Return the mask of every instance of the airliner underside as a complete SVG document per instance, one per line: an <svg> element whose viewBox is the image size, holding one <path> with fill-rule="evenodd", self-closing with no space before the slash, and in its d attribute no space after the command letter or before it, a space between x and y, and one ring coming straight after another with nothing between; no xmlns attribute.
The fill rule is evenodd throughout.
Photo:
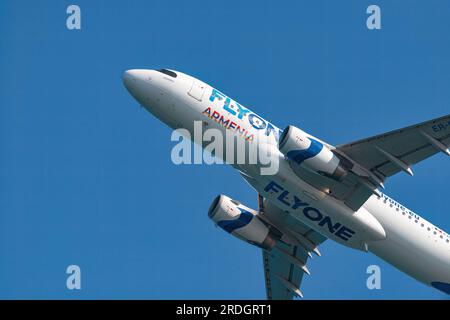
<svg viewBox="0 0 450 320"><path fill-rule="evenodd" d="M253 209L225 195L219 195L213 201L207 214L213 222L227 232L262 249L267 299L292 299L297 296L304 297L300 289L303 276L310 273L306 263L312 255L320 256L319 245L329 239L353 249L372 253L424 284L450 294L450 235L380 191L388 178L400 172L413 176L412 165L424 160L437 153L450 154L450 115L445 116L418 124L349 143L333 146L292 125L282 130L213 87L184 73L168 69L154 70L135 69L126 71L123 76L124 84L133 97L152 114L173 129L184 129L193 134L195 130L195 122L200 122L204 128L216 129L225 134L231 134L247 145L255 145L269 153L279 166L274 174L261 174L261 163L238 163L227 160L258 193L258 209Z"/></svg>

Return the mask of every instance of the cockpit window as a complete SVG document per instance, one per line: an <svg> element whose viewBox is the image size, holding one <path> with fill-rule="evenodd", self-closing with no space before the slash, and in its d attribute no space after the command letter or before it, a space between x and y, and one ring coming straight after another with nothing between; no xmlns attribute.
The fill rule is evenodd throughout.
<svg viewBox="0 0 450 320"><path fill-rule="evenodd" d="M167 75L171 77L176 78L177 76L178 75L174 72L166 69L162 69L158 70L158 71Z"/></svg>

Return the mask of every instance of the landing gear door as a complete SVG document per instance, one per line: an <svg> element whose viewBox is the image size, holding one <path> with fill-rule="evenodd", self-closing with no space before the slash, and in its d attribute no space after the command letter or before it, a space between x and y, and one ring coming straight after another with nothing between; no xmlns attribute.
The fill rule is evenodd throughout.
<svg viewBox="0 0 450 320"><path fill-rule="evenodd" d="M192 84L192 86L188 93L190 96L199 101L202 101L203 96L206 88L206 84L197 80L194 80Z"/></svg>

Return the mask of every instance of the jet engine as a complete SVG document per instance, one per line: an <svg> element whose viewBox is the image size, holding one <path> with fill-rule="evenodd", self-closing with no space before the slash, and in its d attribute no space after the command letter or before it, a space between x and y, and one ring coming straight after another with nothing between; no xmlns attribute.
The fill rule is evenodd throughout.
<svg viewBox="0 0 450 320"><path fill-rule="evenodd" d="M208 213L209 218L213 220L215 224L236 237L247 242L267 250L272 249L281 236L277 230L264 222L263 220L258 217L258 213L254 210L243 205L239 202L224 195L220 195L215 198L210 207Z"/></svg>
<svg viewBox="0 0 450 320"><path fill-rule="evenodd" d="M348 171L343 164L337 155L331 151L330 148L317 140L313 138L300 129L293 126L288 126L283 132L279 140L279 149L285 156L293 167L300 166L305 167L320 174L325 175L335 180L342 181L345 177Z"/></svg>

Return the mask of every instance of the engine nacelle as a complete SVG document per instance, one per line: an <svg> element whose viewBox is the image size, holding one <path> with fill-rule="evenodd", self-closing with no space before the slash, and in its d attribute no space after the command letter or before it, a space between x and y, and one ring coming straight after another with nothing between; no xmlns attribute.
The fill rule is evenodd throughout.
<svg viewBox="0 0 450 320"><path fill-rule="evenodd" d="M288 126L283 132L279 140L279 149L288 159L293 167L298 166L303 166L309 169L334 179L340 181L345 177L348 171L341 163L341 161L329 148L329 147L307 135L305 132L300 129L293 126Z"/></svg>
<svg viewBox="0 0 450 320"><path fill-rule="evenodd" d="M215 198L208 211L208 215L214 222L217 225L229 233L245 241L262 248L269 250L273 248L280 237L277 233L258 217L258 213L254 210L245 206L238 202L224 195L220 195Z"/></svg>

